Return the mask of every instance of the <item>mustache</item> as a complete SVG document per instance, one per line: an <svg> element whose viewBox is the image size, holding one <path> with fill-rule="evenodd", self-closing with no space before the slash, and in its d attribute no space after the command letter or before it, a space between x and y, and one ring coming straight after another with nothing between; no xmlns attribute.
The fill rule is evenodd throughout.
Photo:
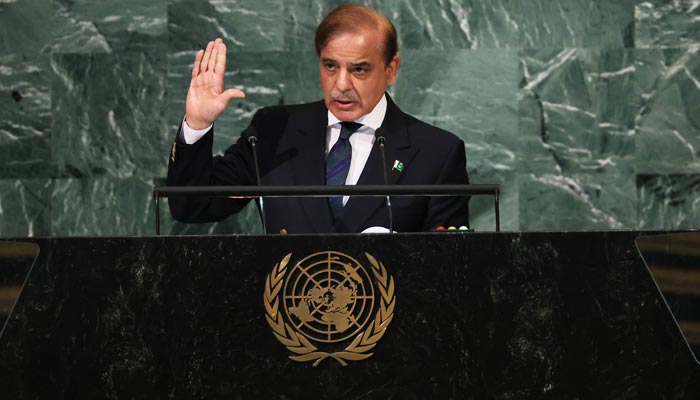
<svg viewBox="0 0 700 400"><path fill-rule="evenodd" d="M330 93L331 97L333 100L342 101L351 101L355 102L359 101L359 97L357 95L354 91L347 91L343 92L339 90L334 88L335 89L332 89Z"/></svg>

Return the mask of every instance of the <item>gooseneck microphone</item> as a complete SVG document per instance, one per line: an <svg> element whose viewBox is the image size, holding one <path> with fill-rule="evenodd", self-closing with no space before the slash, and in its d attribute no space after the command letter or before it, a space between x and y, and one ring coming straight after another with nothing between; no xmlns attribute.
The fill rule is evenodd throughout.
<svg viewBox="0 0 700 400"><path fill-rule="evenodd" d="M385 185L388 185L387 167L385 153L385 144L386 140L384 136L378 136L377 140L379 143L380 150L382 162L383 173L384 181ZM389 232L393 234L393 216L390 198L387 194L386 199L389 221Z"/></svg>
<svg viewBox="0 0 700 400"><path fill-rule="evenodd" d="M257 131L255 127L250 127L248 130L248 140L251 146L252 150L255 170L257 183L258 186L262 186L261 181L259 165L258 161L256 145L257 141ZM267 233L266 224L266 217L264 209L264 204L263 195L258 197L263 229L263 233L266 234Z"/></svg>

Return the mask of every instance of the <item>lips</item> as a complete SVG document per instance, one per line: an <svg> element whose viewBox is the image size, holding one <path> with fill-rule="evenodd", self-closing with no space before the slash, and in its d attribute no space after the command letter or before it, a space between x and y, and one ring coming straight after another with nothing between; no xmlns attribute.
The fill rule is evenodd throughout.
<svg viewBox="0 0 700 400"><path fill-rule="evenodd" d="M353 107L355 104L355 102L347 100L334 100L335 105L340 108L343 109L347 109Z"/></svg>

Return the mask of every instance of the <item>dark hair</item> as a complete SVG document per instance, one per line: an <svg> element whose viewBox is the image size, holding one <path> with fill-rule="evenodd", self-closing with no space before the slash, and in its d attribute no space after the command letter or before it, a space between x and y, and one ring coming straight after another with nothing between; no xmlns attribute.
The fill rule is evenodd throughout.
<svg viewBox="0 0 700 400"><path fill-rule="evenodd" d="M388 65L398 52L397 33L395 27L386 17L375 10L367 6L358 4L344 4L331 11L323 20L316 29L315 45L317 54L320 56L321 50L332 37L343 32L354 31L368 28L382 31L384 35L384 42L383 51L386 65Z"/></svg>

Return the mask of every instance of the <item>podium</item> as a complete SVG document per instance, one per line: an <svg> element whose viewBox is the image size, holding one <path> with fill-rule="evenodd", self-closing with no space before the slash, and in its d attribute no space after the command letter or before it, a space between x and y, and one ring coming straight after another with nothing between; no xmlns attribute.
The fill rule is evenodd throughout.
<svg viewBox="0 0 700 400"><path fill-rule="evenodd" d="M429 233L421 234L242 236L23 239L37 244L40 253L0 341L0 385L3 399L193 398L212 399L567 399L700 398L700 370L635 246L635 239L651 233L640 232L500 233ZM361 263L370 278L384 274L388 279L362 292L347 272L347 280L332 278L333 286L350 285L357 298L374 292L375 309L349 317L345 331L329 320L330 313L351 310L338 292L313 295L314 281L325 288L311 267L299 270L298 266L326 264L312 261L318 254L348 257L354 272ZM341 344L314 342L320 353L339 355L361 332L366 338L383 331L371 348L354 347L365 360L332 356L299 361L292 358L313 353L283 342L306 332L299 308L305 304L334 330L353 333ZM299 282L299 296L279 300L271 295L277 282ZM275 331L272 324L282 321L289 328ZM362 325L363 318L376 324Z"/></svg>

